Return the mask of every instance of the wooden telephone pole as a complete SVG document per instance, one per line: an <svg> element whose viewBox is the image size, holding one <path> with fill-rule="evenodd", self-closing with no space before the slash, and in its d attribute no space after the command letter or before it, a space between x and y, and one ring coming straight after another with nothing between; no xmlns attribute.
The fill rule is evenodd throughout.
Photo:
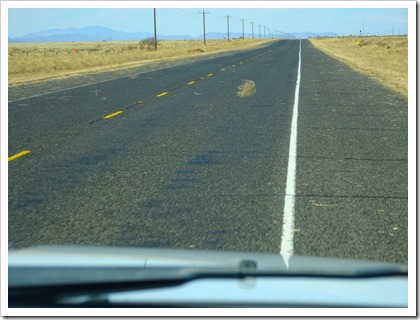
<svg viewBox="0 0 420 320"><path fill-rule="evenodd" d="M156 51L157 49L157 40L156 25L156 8L154 8L154 45Z"/></svg>
<svg viewBox="0 0 420 320"><path fill-rule="evenodd" d="M206 45L206 39L205 24L205 14L207 14L210 12L205 12L204 10L201 12L198 13L203 15L203 27L204 41L204 45Z"/></svg>
<svg viewBox="0 0 420 320"><path fill-rule="evenodd" d="M227 35L228 43L230 41L229 32L229 18L233 17L232 16L228 16L230 15L226 16L227 20Z"/></svg>

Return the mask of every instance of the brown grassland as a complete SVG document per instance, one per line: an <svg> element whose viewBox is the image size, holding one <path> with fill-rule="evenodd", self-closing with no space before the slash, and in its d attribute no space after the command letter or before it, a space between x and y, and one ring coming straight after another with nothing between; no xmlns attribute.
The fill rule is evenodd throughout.
<svg viewBox="0 0 420 320"><path fill-rule="evenodd" d="M158 49L154 51L154 43L153 38L139 41L108 42L52 43L33 43L9 44L8 51L8 76L9 86L48 79L60 78L78 74L107 71L143 65L152 62L163 60L179 59L206 55L225 51L240 50L259 46L271 40L264 39L235 39L230 41L224 40L207 40L205 47L202 40L166 40L158 41Z"/></svg>
<svg viewBox="0 0 420 320"><path fill-rule="evenodd" d="M390 36L388 37L360 37L328 38L310 39L312 45L329 55L346 64L354 70L365 74L375 79L390 89L406 96L408 95L408 40L406 36Z"/></svg>

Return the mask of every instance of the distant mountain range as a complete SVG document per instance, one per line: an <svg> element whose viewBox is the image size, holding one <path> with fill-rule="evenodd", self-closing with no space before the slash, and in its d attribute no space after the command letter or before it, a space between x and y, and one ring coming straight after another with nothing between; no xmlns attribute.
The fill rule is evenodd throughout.
<svg viewBox="0 0 420 320"><path fill-rule="evenodd" d="M93 26L89 26L91 27L60 29L52 29L28 34L20 37L8 38L9 43L34 42L79 42L102 41L114 41L137 40L142 40L148 38L153 37L153 34L146 32L136 32L132 33L113 30L105 27ZM332 32L326 33L300 32L302 33L280 33L278 37L289 39L315 37L319 36L324 37L333 37L338 35ZM191 40L204 39L202 34L195 37L188 35L166 35L158 34L157 38L161 40ZM206 39L220 39L227 38L227 34L218 32L210 32L206 34ZM241 37L243 33L236 33L234 32L229 35L231 39ZM252 34L246 33L244 37L248 38L252 37ZM254 33L255 38L259 37L259 33Z"/></svg>

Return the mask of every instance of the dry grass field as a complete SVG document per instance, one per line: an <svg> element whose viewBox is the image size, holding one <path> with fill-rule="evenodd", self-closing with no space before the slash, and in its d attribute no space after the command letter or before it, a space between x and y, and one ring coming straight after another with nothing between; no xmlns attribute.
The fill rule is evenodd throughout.
<svg viewBox="0 0 420 320"><path fill-rule="evenodd" d="M154 42L149 39L139 41L107 42L61 43L35 43L9 44L8 51L8 74L9 86L47 79L66 77L70 75L113 70L146 64L153 61L193 57L199 55L203 55L226 51L239 50L258 46L271 40L263 39L236 39L229 42L225 40L207 40L205 47L202 40L176 40L158 41L158 50L154 51Z"/></svg>
<svg viewBox="0 0 420 320"><path fill-rule="evenodd" d="M391 37L358 37L330 38L310 39L311 43L317 48L323 51L327 54L345 63L353 69L370 76L389 88L406 96L408 95L408 40L406 36L395 36Z"/></svg>

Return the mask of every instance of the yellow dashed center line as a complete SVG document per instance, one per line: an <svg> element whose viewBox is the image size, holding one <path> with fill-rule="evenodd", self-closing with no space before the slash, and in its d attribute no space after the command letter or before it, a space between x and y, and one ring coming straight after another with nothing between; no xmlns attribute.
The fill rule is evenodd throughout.
<svg viewBox="0 0 420 320"><path fill-rule="evenodd" d="M21 152L9 157L8 160L8 161L12 161L25 155L29 154L32 151L28 150L25 150ZM118 111L103 117L103 119L108 119L123 113L123 111ZM164 92L157 94L156 97L161 97L166 95L170 92ZM193 84L197 81L191 81L186 84L191 85ZM207 77L211 77L215 74L211 74L211 73L207 75ZM258 57L259 56L261 56L261 54L257 56L251 58L251 60ZM234 64L230 67L234 68L237 66ZM225 71L226 69L227 68L222 68L221 71ZM240 64L243 64L245 62L240 62ZM204 79L204 77L201 77L201 79ZM248 61L249 61L249 59L245 60Z"/></svg>
<svg viewBox="0 0 420 320"><path fill-rule="evenodd" d="M8 158L8 161L12 161L18 158L30 153L32 151L26 150L23 151L12 156Z"/></svg>
<svg viewBox="0 0 420 320"><path fill-rule="evenodd" d="M103 119L108 119L117 115L121 114L123 111L118 111L116 112L103 117Z"/></svg>

